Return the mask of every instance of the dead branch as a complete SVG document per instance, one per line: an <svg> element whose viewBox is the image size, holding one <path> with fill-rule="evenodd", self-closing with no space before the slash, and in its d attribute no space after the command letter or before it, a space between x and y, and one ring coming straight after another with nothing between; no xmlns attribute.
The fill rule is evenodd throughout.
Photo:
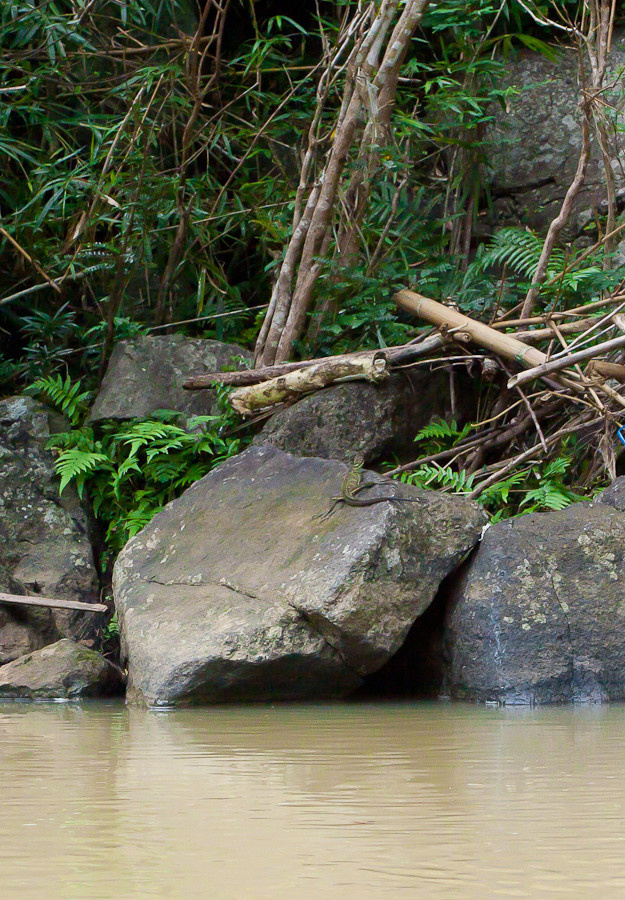
<svg viewBox="0 0 625 900"><path fill-rule="evenodd" d="M190 377L182 384L185 390L201 390L213 387L217 383L239 386L258 384L283 375L321 364L330 364L364 358L372 358L380 353L380 348L368 350L302 361L233 372L219 372ZM418 343L414 342L385 349L384 354L393 366L417 359L441 348L445 343L445 337L441 334L435 334Z"/></svg>
<svg viewBox="0 0 625 900"><path fill-rule="evenodd" d="M509 378L508 387L511 388L546 374L558 372L578 362L585 361L594 357L625 346L625 334L606 342L576 352L549 362L544 362L533 368Z"/></svg>
<svg viewBox="0 0 625 900"><path fill-rule="evenodd" d="M280 403L300 398L304 394L321 389L335 382L356 379L378 382L388 377L389 373L387 360L383 352L379 351L375 356L357 358L331 363L323 363L283 375L256 385L239 388L230 395L229 400L234 409L242 416L247 416Z"/></svg>
<svg viewBox="0 0 625 900"><path fill-rule="evenodd" d="M72 601L48 598L37 596L16 595L7 593L0 593L0 604L12 604L37 606L51 608L82 610L89 612L106 612L107 608L105 604L99 603L86 603L78 601Z"/></svg>

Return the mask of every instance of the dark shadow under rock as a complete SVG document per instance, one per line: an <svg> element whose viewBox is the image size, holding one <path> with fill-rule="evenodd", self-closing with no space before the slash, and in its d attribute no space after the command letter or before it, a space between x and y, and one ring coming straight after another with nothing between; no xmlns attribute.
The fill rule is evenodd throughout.
<svg viewBox="0 0 625 900"><path fill-rule="evenodd" d="M434 417L448 419L453 415L461 422L475 414L476 393L474 382L464 373L454 372L455 408L452 409L449 372L442 370L431 372L426 369L416 369L407 374L397 374L377 385L362 381L336 385L303 398L296 403L274 414L254 440L255 445L269 444L296 455L338 459L349 462L359 452L368 463L391 455L412 458L416 455L414 439L418 431Z"/></svg>

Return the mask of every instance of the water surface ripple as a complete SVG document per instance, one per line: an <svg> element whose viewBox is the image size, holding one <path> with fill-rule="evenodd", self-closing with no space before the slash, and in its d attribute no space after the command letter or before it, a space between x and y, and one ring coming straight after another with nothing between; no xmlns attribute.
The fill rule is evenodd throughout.
<svg viewBox="0 0 625 900"><path fill-rule="evenodd" d="M0 834L2 850L1 900L143 900L169 898L188 900L476 900L499 898L623 900L625 891L625 707L548 708L528 710L428 704L363 704L254 706L158 712L125 709L121 704L0 704Z"/></svg>

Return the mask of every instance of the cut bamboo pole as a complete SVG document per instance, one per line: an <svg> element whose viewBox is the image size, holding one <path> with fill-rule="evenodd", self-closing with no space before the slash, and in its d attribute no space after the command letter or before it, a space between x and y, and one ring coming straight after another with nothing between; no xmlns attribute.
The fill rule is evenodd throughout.
<svg viewBox="0 0 625 900"><path fill-rule="evenodd" d="M48 598L37 596L17 595L0 592L0 604L7 604L28 605L52 608L82 610L90 612L107 612L107 605L100 603L86 603L78 601L72 601Z"/></svg>
<svg viewBox="0 0 625 900"><path fill-rule="evenodd" d="M547 359L546 354L508 334L502 334L490 327L440 303L425 297L413 291L405 289L395 294L395 301L400 308L440 327L449 329L460 330L468 335L475 343L504 357L515 361L520 365L527 368L537 367L545 364Z"/></svg>

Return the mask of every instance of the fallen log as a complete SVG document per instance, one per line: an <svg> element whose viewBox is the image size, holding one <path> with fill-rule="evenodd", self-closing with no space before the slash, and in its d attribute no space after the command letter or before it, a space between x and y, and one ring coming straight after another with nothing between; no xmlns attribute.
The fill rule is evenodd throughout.
<svg viewBox="0 0 625 900"><path fill-rule="evenodd" d="M358 351L351 353L262 367L254 369L231 372L218 372L192 376L183 383L183 388L190 391L208 389L219 383L235 386L247 386L266 382L277 377L317 365L333 364L350 360L372 358L381 352L379 348L372 350ZM441 348L446 341L442 334L435 334L418 343L411 343L383 349L390 365L402 364L426 355L430 352Z"/></svg>
<svg viewBox="0 0 625 900"><path fill-rule="evenodd" d="M378 351L374 357L343 359L337 362L323 363L298 370L258 384L240 388L229 395L229 402L236 411L244 417L284 402L296 399L304 394L321 389L338 381L360 379L378 383L389 376L388 360L384 351Z"/></svg>
<svg viewBox="0 0 625 900"><path fill-rule="evenodd" d="M100 603L86 603L78 601L72 601L48 598L39 596L17 595L0 592L0 604L12 604L38 606L52 608L82 610L90 612L107 612L107 605Z"/></svg>

